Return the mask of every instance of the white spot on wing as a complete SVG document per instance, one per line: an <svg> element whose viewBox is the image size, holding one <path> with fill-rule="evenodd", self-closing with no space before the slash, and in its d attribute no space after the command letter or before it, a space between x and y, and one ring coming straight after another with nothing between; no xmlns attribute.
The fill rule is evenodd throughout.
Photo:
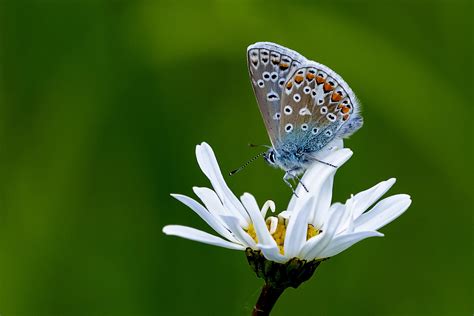
<svg viewBox="0 0 474 316"><path fill-rule="evenodd" d="M306 115L312 115L312 114L308 108L307 107L305 107L301 109L300 108L299 115L303 116Z"/></svg>
<svg viewBox="0 0 474 316"><path fill-rule="evenodd" d="M267 100L270 101L276 101L280 100L280 98L277 93L275 93L272 89L267 95Z"/></svg>
<svg viewBox="0 0 474 316"><path fill-rule="evenodd" d="M270 73L266 71L262 73L262 76L265 81L269 81L270 79Z"/></svg>
<svg viewBox="0 0 474 316"><path fill-rule="evenodd" d="M329 121L333 122L336 121L336 117L337 119L336 115L332 114L334 113L330 113L325 117L327 117Z"/></svg>
<svg viewBox="0 0 474 316"><path fill-rule="evenodd" d="M270 74L270 78L272 82L276 82L277 81L279 77L277 73L275 72L273 72Z"/></svg>

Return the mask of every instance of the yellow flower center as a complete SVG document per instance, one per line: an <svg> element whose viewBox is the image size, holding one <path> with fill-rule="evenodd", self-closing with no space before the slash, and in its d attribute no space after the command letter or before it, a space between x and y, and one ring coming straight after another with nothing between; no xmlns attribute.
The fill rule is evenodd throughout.
<svg viewBox="0 0 474 316"><path fill-rule="evenodd" d="M280 217L276 218L275 217L267 218L266 225L267 223L267 228L276 242L282 255L284 254L284 243L288 221ZM320 230L316 229L312 224L308 224L306 240L308 240L313 237L319 234ZM257 244L258 240L254 226L251 223L246 231ZM273 223L277 221L276 228Z"/></svg>

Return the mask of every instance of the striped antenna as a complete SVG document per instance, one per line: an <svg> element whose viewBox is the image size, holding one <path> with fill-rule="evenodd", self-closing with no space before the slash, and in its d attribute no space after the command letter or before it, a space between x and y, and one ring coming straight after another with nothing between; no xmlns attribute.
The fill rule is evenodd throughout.
<svg viewBox="0 0 474 316"><path fill-rule="evenodd" d="M245 164L238 168L230 172L229 175L231 176L235 174L240 171L246 167L251 163L266 153L267 152L262 152L245 163Z"/></svg>

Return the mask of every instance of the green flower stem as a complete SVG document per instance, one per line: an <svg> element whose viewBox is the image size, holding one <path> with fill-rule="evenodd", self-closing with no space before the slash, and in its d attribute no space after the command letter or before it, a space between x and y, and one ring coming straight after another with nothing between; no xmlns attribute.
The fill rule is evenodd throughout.
<svg viewBox="0 0 474 316"><path fill-rule="evenodd" d="M269 284L265 283L263 287L260 295L257 302L254 307L252 313L253 316L265 316L270 314L270 312L278 299L286 288L281 288L275 287Z"/></svg>
<svg viewBox="0 0 474 316"><path fill-rule="evenodd" d="M321 262L327 259L323 259L308 261L294 258L284 263L279 263L267 260L259 250L253 250L247 247L246 252L247 259L250 266L257 276L265 280L260 296L252 311L252 315L268 315L278 299L286 288L290 287L297 288L304 282L310 279Z"/></svg>

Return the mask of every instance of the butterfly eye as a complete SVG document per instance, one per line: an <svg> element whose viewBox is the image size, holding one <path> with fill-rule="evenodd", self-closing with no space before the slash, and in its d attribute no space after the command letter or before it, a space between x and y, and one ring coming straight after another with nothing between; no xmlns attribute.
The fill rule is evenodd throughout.
<svg viewBox="0 0 474 316"><path fill-rule="evenodd" d="M301 100L301 96L299 94L295 94L293 97L293 99L295 102L299 102Z"/></svg>
<svg viewBox="0 0 474 316"><path fill-rule="evenodd" d="M306 131L308 128L308 124L305 123L301 125L301 129L304 131Z"/></svg>
<svg viewBox="0 0 474 316"><path fill-rule="evenodd" d="M330 130L326 130L324 134L328 137L330 137L332 135L332 131Z"/></svg>
<svg viewBox="0 0 474 316"><path fill-rule="evenodd" d="M313 89L311 93L313 97L315 97L317 93L315 89Z"/></svg>
<svg viewBox="0 0 474 316"><path fill-rule="evenodd" d="M263 80L261 79L260 78L257 82L257 85L261 88L263 88L265 85Z"/></svg>
<svg viewBox="0 0 474 316"><path fill-rule="evenodd" d="M281 114L282 113L278 112L274 114L273 119L275 120L279 120L281 118Z"/></svg>
<svg viewBox="0 0 474 316"><path fill-rule="evenodd" d="M319 130L317 128L313 128L311 132L314 136L315 135L317 134Z"/></svg>
<svg viewBox="0 0 474 316"><path fill-rule="evenodd" d="M310 87L306 86L303 90L305 94L309 94L311 91Z"/></svg>
<svg viewBox="0 0 474 316"><path fill-rule="evenodd" d="M293 130L293 125L290 123L289 123L285 125L285 130L288 134L289 133Z"/></svg>
<svg viewBox="0 0 474 316"><path fill-rule="evenodd" d="M280 79L279 84L281 86L283 86L285 82L285 79Z"/></svg>
<svg viewBox="0 0 474 316"><path fill-rule="evenodd" d="M269 156L270 161L273 163L275 163L275 155L273 151L272 151Z"/></svg>
<svg viewBox="0 0 474 316"><path fill-rule="evenodd" d="M328 108L326 106L322 106L324 107L321 107L320 113L322 114L326 114L328 112Z"/></svg>
<svg viewBox="0 0 474 316"><path fill-rule="evenodd" d="M324 103L324 100L322 99L318 99L318 104L320 105Z"/></svg>

